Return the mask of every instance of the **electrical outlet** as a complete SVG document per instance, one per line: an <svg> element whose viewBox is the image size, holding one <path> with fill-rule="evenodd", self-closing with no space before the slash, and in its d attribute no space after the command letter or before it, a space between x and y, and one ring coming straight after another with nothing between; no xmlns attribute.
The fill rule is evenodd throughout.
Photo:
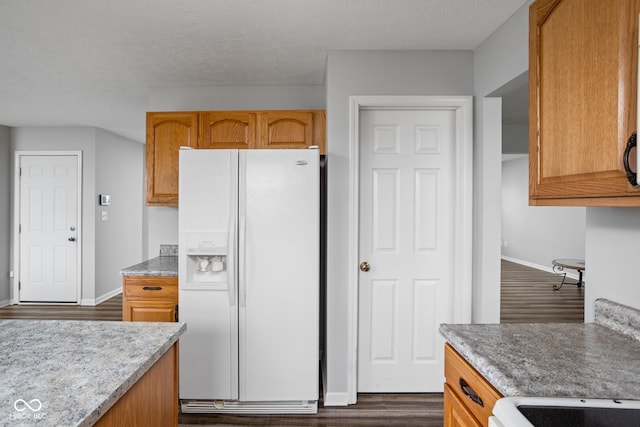
<svg viewBox="0 0 640 427"><path fill-rule="evenodd" d="M107 221L108 219L108 211L101 211L101 220L103 221Z"/></svg>

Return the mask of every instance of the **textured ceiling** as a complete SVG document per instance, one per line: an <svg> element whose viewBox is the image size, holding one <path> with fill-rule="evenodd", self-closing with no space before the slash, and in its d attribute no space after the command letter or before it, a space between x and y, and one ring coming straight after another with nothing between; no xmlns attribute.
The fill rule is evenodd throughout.
<svg viewBox="0 0 640 427"><path fill-rule="evenodd" d="M149 89L188 86L275 85L324 85L327 51L335 49L398 50L447 49L473 50L524 4L527 0L0 0L0 124L11 126L91 126L100 127L139 141L144 140L144 113L147 109Z"/></svg>

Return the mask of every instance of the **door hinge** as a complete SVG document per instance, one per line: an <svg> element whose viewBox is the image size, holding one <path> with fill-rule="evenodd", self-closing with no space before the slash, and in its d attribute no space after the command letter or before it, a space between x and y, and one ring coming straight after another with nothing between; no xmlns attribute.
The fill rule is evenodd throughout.
<svg viewBox="0 0 640 427"><path fill-rule="evenodd" d="M21 281L18 281L18 287L20 291L21 289Z"/></svg>
<svg viewBox="0 0 640 427"><path fill-rule="evenodd" d="M19 233L21 233L21 224L19 224Z"/></svg>
<svg viewBox="0 0 640 427"><path fill-rule="evenodd" d="M175 305L174 316L174 321L177 322L178 322L179 317L178 314L178 304Z"/></svg>
<svg viewBox="0 0 640 427"><path fill-rule="evenodd" d="M22 176L22 167L19 167L19 176Z"/></svg>

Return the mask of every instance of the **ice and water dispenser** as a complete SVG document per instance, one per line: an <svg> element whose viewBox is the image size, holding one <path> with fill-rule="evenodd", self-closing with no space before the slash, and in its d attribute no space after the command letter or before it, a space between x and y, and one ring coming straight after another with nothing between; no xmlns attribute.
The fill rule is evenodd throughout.
<svg viewBox="0 0 640 427"><path fill-rule="evenodd" d="M190 232L186 234L186 262L187 284L195 288L227 289L229 277L228 272L228 232Z"/></svg>

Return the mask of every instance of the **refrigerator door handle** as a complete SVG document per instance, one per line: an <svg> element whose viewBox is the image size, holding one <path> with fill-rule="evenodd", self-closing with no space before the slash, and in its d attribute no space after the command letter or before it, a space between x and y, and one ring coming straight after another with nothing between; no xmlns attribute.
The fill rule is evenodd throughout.
<svg viewBox="0 0 640 427"><path fill-rule="evenodd" d="M234 245L235 225L235 220L234 216L230 216L228 225L227 262L228 291L229 302L230 306L234 306L236 301L235 297L236 289L235 264L235 249Z"/></svg>
<svg viewBox="0 0 640 427"><path fill-rule="evenodd" d="M239 291L240 307L246 307L246 290L247 292L246 272L246 215L240 215L239 245L239 266L238 270L239 280Z"/></svg>

